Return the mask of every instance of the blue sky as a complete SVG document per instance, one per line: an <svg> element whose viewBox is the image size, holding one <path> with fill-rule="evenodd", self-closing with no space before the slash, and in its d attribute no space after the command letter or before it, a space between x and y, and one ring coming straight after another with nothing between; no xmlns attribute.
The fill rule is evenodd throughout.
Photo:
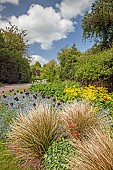
<svg viewBox="0 0 113 170"><path fill-rule="evenodd" d="M27 37L29 45L30 45L29 50L29 54L32 58L32 64L33 64L37 61L39 61L42 65L46 63L52 59L57 59L57 54L60 50L62 48L68 45L70 48L74 42L75 43L77 48L81 51L86 51L87 49L92 47L93 44L94 43L90 41L82 42L82 36L81 21L86 11L90 11L91 5L95 0L0 0L0 28L4 28L9 25L8 24L9 20L12 24L19 26L17 27L21 29L27 30Z"/></svg>

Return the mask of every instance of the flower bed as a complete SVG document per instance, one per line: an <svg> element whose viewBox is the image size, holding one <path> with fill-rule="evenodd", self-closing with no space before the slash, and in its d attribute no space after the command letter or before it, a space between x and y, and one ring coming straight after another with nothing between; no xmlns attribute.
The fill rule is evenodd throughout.
<svg viewBox="0 0 113 170"><path fill-rule="evenodd" d="M68 152L67 148L72 149L71 153L75 153L78 158L81 155L77 155L76 149L80 150L77 147L73 148L69 141L78 141L78 142L87 140L92 129L105 129L109 130L110 125L112 128L112 112L108 111L112 111L113 97L112 93L108 93L107 89L100 87L89 86L84 88L75 86L69 87L65 87L62 93L64 98L66 99L67 103L64 103L64 101L59 94L59 98L55 98L55 96L51 96L47 94L39 91L34 91L36 92L26 90L14 92L15 91L10 91L10 94L7 95L3 93L0 97L0 104L1 102L0 111L0 135L1 139L7 135L6 142L7 140L7 147L13 152L15 156L19 157L26 168L30 166L35 169L42 168L49 170L56 168L57 166L66 170L68 169L69 157L74 156L73 154L67 154ZM55 160L51 164L51 154ZM112 148L111 144L108 140L108 145ZM104 134L101 131L99 135ZM63 155L63 159L62 161L61 155ZM61 150L60 148L65 148ZM111 119L108 118L111 116Z"/></svg>

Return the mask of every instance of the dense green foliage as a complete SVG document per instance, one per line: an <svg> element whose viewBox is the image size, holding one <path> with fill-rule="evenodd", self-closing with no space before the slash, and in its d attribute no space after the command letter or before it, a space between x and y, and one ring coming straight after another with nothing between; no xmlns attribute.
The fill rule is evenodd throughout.
<svg viewBox="0 0 113 170"><path fill-rule="evenodd" d="M112 85L113 73L113 48L110 49L96 54L94 54L86 53L83 57L79 59L79 61L76 65L75 79L78 81L84 83L82 84L87 84L92 83L96 81L98 81L96 82L101 84L99 85L104 85L111 88L113 84Z"/></svg>
<svg viewBox="0 0 113 170"><path fill-rule="evenodd" d="M36 63L30 66L31 71L32 75L32 78L39 76L40 78L41 72L41 64L38 62L36 62Z"/></svg>
<svg viewBox="0 0 113 170"><path fill-rule="evenodd" d="M56 61L54 60L49 61L46 65L45 64L42 70L41 78L42 76L42 78L47 80L48 82L52 82L59 81L59 75L58 70L59 72L59 67Z"/></svg>
<svg viewBox="0 0 113 170"><path fill-rule="evenodd" d="M65 160L70 158L68 157L75 155L75 152L72 145L70 144L68 139L61 138L60 141L56 142L53 142L52 146L50 146L47 152L44 156L44 162L45 166L47 169L48 170L57 170L55 169L62 170L68 170L68 161Z"/></svg>
<svg viewBox="0 0 113 170"><path fill-rule="evenodd" d="M40 84L37 83L36 85L32 85L30 88L31 91L38 92L43 96L45 97L46 96L50 97L54 97L55 99L60 100L65 98L64 93L65 84L63 83L54 83Z"/></svg>
<svg viewBox="0 0 113 170"><path fill-rule="evenodd" d="M113 47L110 48L105 50L101 51L100 46L98 46L94 45L92 48L87 51L83 53L77 52L78 51L74 48L73 47L62 50L63 51L58 54L58 58L60 62L60 66L59 69L61 72L59 73L60 75L61 80L73 80L82 84L83 85L94 84L100 86L104 86L108 88L112 91L113 89L113 66ZM76 60L73 60L73 56L71 52L72 48L73 50L73 54L75 49L76 57L75 55ZM68 55L67 53L68 50Z"/></svg>
<svg viewBox="0 0 113 170"><path fill-rule="evenodd" d="M30 79L30 70L29 61L27 57L26 59L27 49L26 42L24 42L24 37L26 36L25 31L20 31L16 26L12 26L11 24L11 26L6 28L6 30L1 29L0 32L0 81L4 83L13 83L24 82L28 82Z"/></svg>
<svg viewBox="0 0 113 170"><path fill-rule="evenodd" d="M113 1L111 0L97 0L92 4L92 8L90 13L87 13L84 17L82 22L83 34L83 38L87 39L88 38L94 38L94 39L99 41L96 41L101 43L102 48L105 47L110 47L113 41Z"/></svg>
<svg viewBox="0 0 113 170"><path fill-rule="evenodd" d="M18 65L16 61L14 59L7 55L5 56L1 55L3 56L0 56L0 69L1 67L0 72L0 81L4 83L14 83L19 82L19 78Z"/></svg>
<svg viewBox="0 0 113 170"><path fill-rule="evenodd" d="M55 99L61 101L59 100L63 100L66 101L67 99L65 95L64 89L66 88L64 87L72 87L74 84L76 87L79 87L79 85L77 82L76 85L75 84L75 82L58 82L60 83L56 82L57 83L53 82L55 83L40 84L38 83L36 84L31 86L30 89L32 91L37 93L38 92L39 92L41 96L46 97L46 96L49 97L54 97Z"/></svg>
<svg viewBox="0 0 113 170"><path fill-rule="evenodd" d="M77 49L75 46L75 44L72 44L74 45L70 48L66 47L61 49L61 50L58 54L58 58L60 66L59 72L61 80L74 80L75 69L75 65L81 53Z"/></svg>

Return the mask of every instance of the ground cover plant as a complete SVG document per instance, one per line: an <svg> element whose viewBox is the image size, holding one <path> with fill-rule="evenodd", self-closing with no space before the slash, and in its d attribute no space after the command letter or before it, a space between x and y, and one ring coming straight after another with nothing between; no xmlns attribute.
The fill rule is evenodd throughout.
<svg viewBox="0 0 113 170"><path fill-rule="evenodd" d="M60 140L56 142L55 140L52 144L48 149L48 150L44 156L44 159L43 163L46 168L46 169L51 170L57 170L55 169L61 170L59 169L63 170L67 170L69 169L69 165L67 159L66 161L67 156L69 159L70 155L71 157L77 154L75 150L74 149L74 148L70 142L70 140L69 139L61 138Z"/></svg>

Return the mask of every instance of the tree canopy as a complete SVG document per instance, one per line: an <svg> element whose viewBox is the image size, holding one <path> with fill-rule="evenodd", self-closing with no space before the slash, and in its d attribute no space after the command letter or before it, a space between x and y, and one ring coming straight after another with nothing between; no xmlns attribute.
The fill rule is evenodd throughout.
<svg viewBox="0 0 113 170"><path fill-rule="evenodd" d="M30 77L30 70L29 61L27 57L27 45L24 39L24 38L26 35L25 31L21 30L20 30L15 26L10 25L10 26L3 30L4 29L0 29L0 80L1 82L10 83L27 82L29 81Z"/></svg>
<svg viewBox="0 0 113 170"><path fill-rule="evenodd" d="M78 58L81 54L82 53L78 50L77 49L74 43L73 46L70 48L66 47L61 49L61 50L58 54L58 58L60 66L60 71L59 69L60 74L60 78L63 80L67 80L68 79L72 80L74 79L75 69L75 65L77 61L77 56Z"/></svg>
<svg viewBox="0 0 113 170"><path fill-rule="evenodd" d="M40 62L37 61L36 63L30 66L31 71L32 75L32 77L40 76L41 72L41 66Z"/></svg>
<svg viewBox="0 0 113 170"><path fill-rule="evenodd" d="M106 47L106 48L110 47L113 42L113 1L111 0L98 0L92 4L91 12L86 14L83 19L82 21L83 35L83 39L92 38L94 38L97 43L100 43L102 48Z"/></svg>
<svg viewBox="0 0 113 170"><path fill-rule="evenodd" d="M47 79L48 82L52 82L60 80L59 79L59 72L58 71L59 67L56 61L54 59L48 62L48 63L43 66L42 75L41 74L42 78Z"/></svg>

